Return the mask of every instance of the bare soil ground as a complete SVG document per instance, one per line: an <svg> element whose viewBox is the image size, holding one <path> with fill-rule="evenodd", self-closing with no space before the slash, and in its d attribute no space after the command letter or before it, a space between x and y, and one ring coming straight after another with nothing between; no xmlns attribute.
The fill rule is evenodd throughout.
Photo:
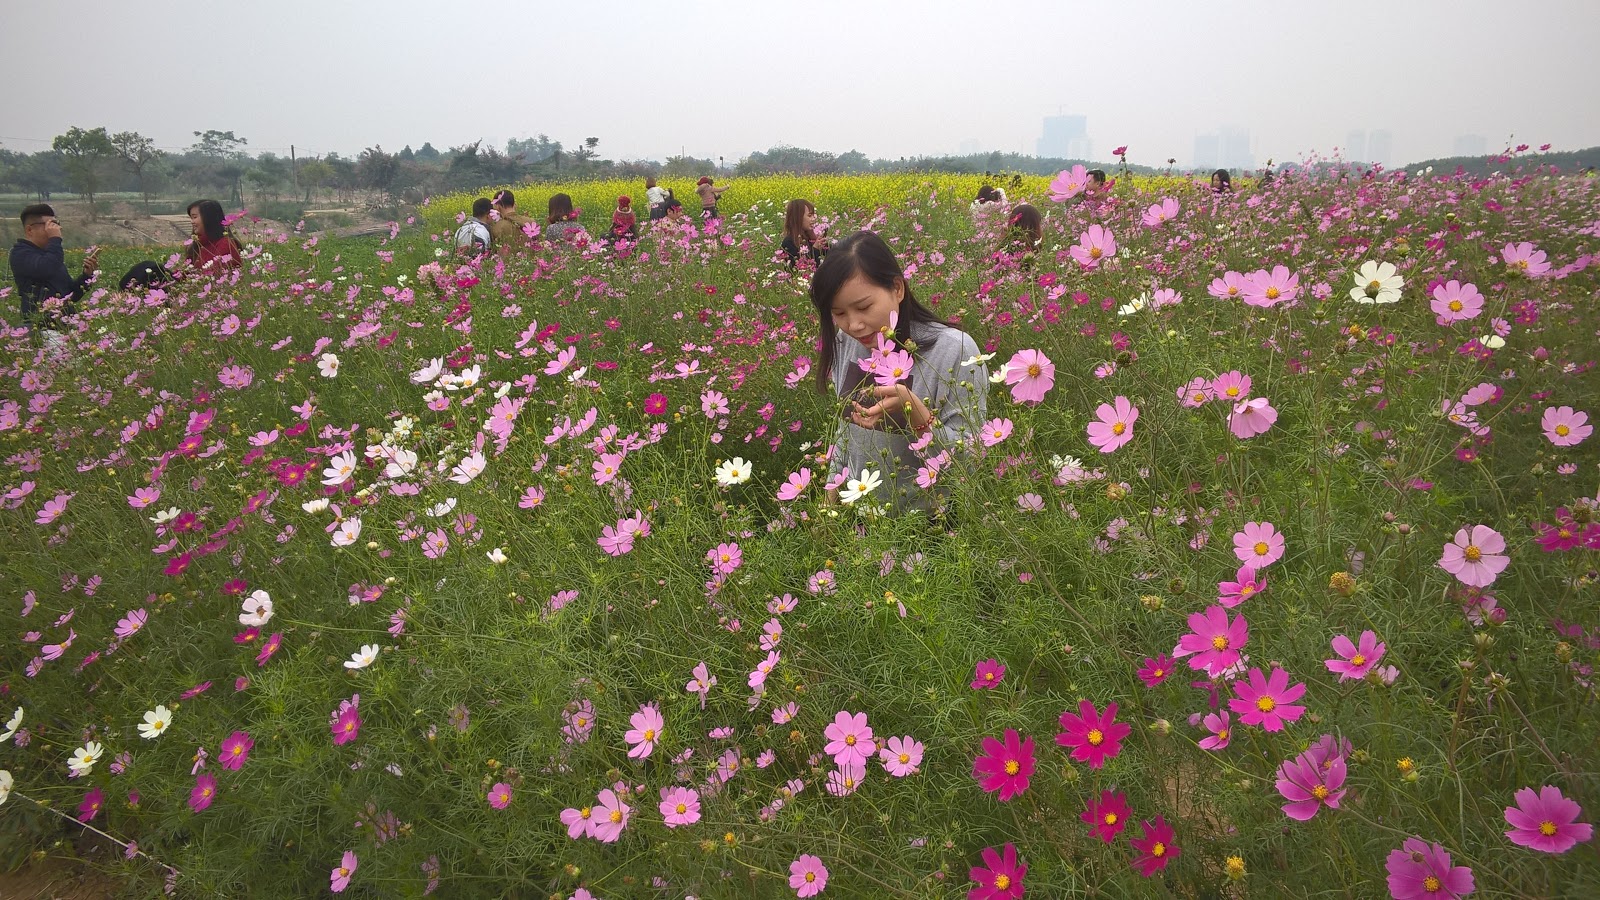
<svg viewBox="0 0 1600 900"><path fill-rule="evenodd" d="M9 900L108 900L122 895L120 882L96 872L81 860L63 857L47 857L37 862L31 862L16 872L0 874L0 896Z"/></svg>

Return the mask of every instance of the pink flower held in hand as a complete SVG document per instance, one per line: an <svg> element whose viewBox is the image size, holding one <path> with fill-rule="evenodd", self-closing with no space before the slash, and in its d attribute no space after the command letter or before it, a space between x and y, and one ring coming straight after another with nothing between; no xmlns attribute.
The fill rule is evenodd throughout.
<svg viewBox="0 0 1600 900"><path fill-rule="evenodd" d="M1258 571L1277 561L1283 557L1285 550L1285 540L1270 522L1249 522L1233 536L1236 557L1243 563Z"/></svg>
<svg viewBox="0 0 1600 900"><path fill-rule="evenodd" d="M1086 231L1080 235L1080 243L1070 248L1070 255L1085 269L1094 269L1103 261L1116 255L1117 246L1112 232L1098 224L1094 224Z"/></svg>
<svg viewBox="0 0 1600 900"><path fill-rule="evenodd" d="M1055 367L1048 357L1038 350L1028 349L1016 352L1005 365L1005 382L1011 386L1013 399L1019 402L1034 404L1041 402L1054 383Z"/></svg>
<svg viewBox="0 0 1600 900"><path fill-rule="evenodd" d="M343 892L348 886L353 875L358 867L358 856L352 851L347 851L343 854L340 864L332 869L330 876L330 890L334 893Z"/></svg>
<svg viewBox="0 0 1600 900"><path fill-rule="evenodd" d="M497 810L503 810L509 806L512 798L512 789L510 785L504 782L498 782L493 785L488 794L487 800L490 806Z"/></svg>
<svg viewBox="0 0 1600 900"><path fill-rule="evenodd" d="M660 790L661 801L659 807L666 827L673 828L694 824L701 819L699 796L695 790L678 786L667 787Z"/></svg>
<svg viewBox="0 0 1600 900"><path fill-rule="evenodd" d="M1340 680L1359 680L1365 677L1382 657L1386 650L1386 645L1379 642L1374 632L1366 629L1359 637L1359 644L1352 643L1348 637L1342 634L1332 639L1332 649L1342 658L1325 660L1325 665L1329 671L1340 675Z"/></svg>
<svg viewBox="0 0 1600 900"><path fill-rule="evenodd" d="M1486 300L1474 284L1452 280L1433 288L1430 304L1431 310L1435 313L1437 324L1444 325L1475 318L1481 313Z"/></svg>
<svg viewBox="0 0 1600 900"><path fill-rule="evenodd" d="M1581 443L1593 433L1593 426L1588 424L1588 414L1568 406L1545 408L1541 420L1541 427L1547 439L1554 445L1560 447L1571 447Z"/></svg>
<svg viewBox="0 0 1600 900"><path fill-rule="evenodd" d="M1277 420L1279 414L1264 396L1241 401L1235 404L1228 418L1229 427L1234 436L1240 439L1248 439L1267 432Z"/></svg>
<svg viewBox="0 0 1600 900"><path fill-rule="evenodd" d="M1239 662L1241 648L1248 642L1248 623L1242 613L1230 623L1226 610L1220 606L1210 606L1203 612L1191 614L1186 621L1192 632L1182 636L1172 655L1179 658L1194 655L1188 662L1192 669L1205 671L1209 677L1215 678L1228 668Z"/></svg>
<svg viewBox="0 0 1600 900"><path fill-rule="evenodd" d="M1443 552L1437 564L1467 586L1480 588L1489 586L1509 564L1509 557L1502 553L1506 546L1504 539L1496 530L1484 525L1475 525L1459 530L1451 542L1444 545Z"/></svg>
<svg viewBox="0 0 1600 900"><path fill-rule="evenodd" d="M1117 703L1110 702L1102 715L1088 699L1080 700L1078 715L1066 710L1058 719L1064 730L1055 737L1059 746L1072 749L1071 758L1086 763L1093 769L1102 768L1106 759L1117 757L1121 748L1121 741L1131 733L1131 725L1115 722Z"/></svg>
<svg viewBox="0 0 1600 900"><path fill-rule="evenodd" d="M910 734L902 737L891 737L879 752L879 758L885 769L892 777L904 777L920 772L919 767L924 755L924 745L916 741Z"/></svg>
<svg viewBox="0 0 1600 900"><path fill-rule="evenodd" d="M1015 729L1005 729L1003 742L992 737L984 737L982 741L983 752L974 760L973 775L986 793L998 791L1001 802L1008 801L1026 790L1035 768L1033 737L1023 739Z"/></svg>
<svg viewBox="0 0 1600 900"><path fill-rule="evenodd" d="M826 726L824 734L830 742L824 746L824 752L830 755L839 768L857 765L863 766L875 753L877 748L873 738L873 732L868 724L866 712L853 714L846 711L839 711L833 723Z"/></svg>
<svg viewBox="0 0 1600 900"><path fill-rule="evenodd" d="M1229 709L1240 715L1242 724L1257 725L1270 732L1282 731L1286 723L1297 721L1305 712L1305 706L1292 704L1306 692L1306 686L1302 683L1289 686L1287 672L1275 666L1269 675L1264 676L1258 667L1249 670L1247 683L1235 680L1233 687L1237 697L1229 700Z"/></svg>
<svg viewBox="0 0 1600 900"><path fill-rule="evenodd" d="M821 893L826 886L829 872L819 858L805 853L790 864L789 886L796 891L796 896L800 898L809 898Z"/></svg>
<svg viewBox="0 0 1600 900"><path fill-rule="evenodd" d="M1516 805L1507 807L1504 811L1505 820L1513 827L1505 835L1515 844L1539 851L1556 854L1565 853L1578 843L1589 841L1592 837L1593 825L1576 821L1582 810L1577 802L1565 797L1556 786L1545 785L1537 792L1532 788L1519 789L1515 795Z"/></svg>
<svg viewBox="0 0 1600 900"><path fill-rule="evenodd" d="M998 686L1003 680L1007 668L995 659L991 658L977 663L974 677L969 686L973 689L988 689Z"/></svg>
<svg viewBox="0 0 1600 900"><path fill-rule="evenodd" d="M1112 404L1100 404L1096 410L1097 421L1087 424L1089 442L1103 453L1111 453L1130 442L1133 436L1133 426L1139 415L1139 409L1123 396L1117 396Z"/></svg>
<svg viewBox="0 0 1600 900"><path fill-rule="evenodd" d="M1419 838L1408 838L1399 849L1391 851L1386 862L1388 888L1395 900L1454 900L1473 893L1475 886L1471 870L1467 867L1452 867L1450 855L1437 843L1431 845Z"/></svg>
<svg viewBox="0 0 1600 900"><path fill-rule="evenodd" d="M625 740L630 746L628 758L646 758L651 755L664 727L664 719L655 704L644 704L630 719L631 729L625 733Z"/></svg>
<svg viewBox="0 0 1600 900"><path fill-rule="evenodd" d="M1314 753L1303 753L1290 760L1284 761L1277 772L1276 788L1288 802L1281 807L1286 816L1299 821L1309 821L1323 806L1336 809L1345 792L1342 788L1347 770L1343 756L1333 756L1325 770Z"/></svg>

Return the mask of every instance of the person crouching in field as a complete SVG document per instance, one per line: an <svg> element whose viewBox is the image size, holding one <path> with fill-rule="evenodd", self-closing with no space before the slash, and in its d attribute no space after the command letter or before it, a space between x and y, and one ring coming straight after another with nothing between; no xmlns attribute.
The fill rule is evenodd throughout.
<svg viewBox="0 0 1600 900"><path fill-rule="evenodd" d="M509 190L498 191L492 201L494 214L487 226L491 237L492 246L502 252L509 252L512 248L528 246L530 241L523 229L532 221L516 212L516 201L513 192Z"/></svg>
<svg viewBox="0 0 1600 900"><path fill-rule="evenodd" d="M557 193L549 199L547 222L544 232L547 239L553 244L565 241L573 241L585 236L586 232L579 221L570 196L564 193Z"/></svg>
<svg viewBox="0 0 1600 900"><path fill-rule="evenodd" d="M1024 203L1013 208L1008 219L1008 227L995 256L1016 259L1024 270L1030 268L1035 254L1042 240L1043 230L1043 217L1037 208L1030 204Z"/></svg>
<svg viewBox="0 0 1600 900"><path fill-rule="evenodd" d="M884 503L896 511L936 511L943 503L937 472L978 429L986 416L988 375L974 338L939 318L917 300L902 274L903 268L881 236L862 230L835 244L811 281L810 294L819 318L819 358L815 369L818 389L847 401L830 476L846 475L838 497L848 503L867 496L872 504ZM882 479L881 487L871 487L875 478Z"/></svg>
<svg viewBox="0 0 1600 900"><path fill-rule="evenodd" d="M609 233L609 239L614 242L623 240L632 241L637 241L637 217L631 206L631 198L626 195L618 196L617 206L613 214L611 227Z"/></svg>
<svg viewBox="0 0 1600 900"><path fill-rule="evenodd" d="M46 308L49 301L59 300L62 309L70 315L95 276L98 263L98 252L92 248L84 259L81 275L75 279L69 272L65 262L61 225L52 207L46 204L25 206L20 215L24 233L10 250L9 263L16 284L23 324L30 327L36 325L45 330L54 330L55 318Z"/></svg>
<svg viewBox="0 0 1600 900"><path fill-rule="evenodd" d="M805 199L793 199L785 206L784 231L780 252L790 269L794 269L803 259L813 266L821 263L827 252L829 242L817 231L817 217L814 205Z"/></svg>
<svg viewBox="0 0 1600 900"><path fill-rule="evenodd" d="M187 209L192 229L192 238L185 246L185 264L199 271L214 274L226 269L233 269L242 266L243 246L224 224L224 211L219 201L204 199L192 202Z"/></svg>
<svg viewBox="0 0 1600 900"><path fill-rule="evenodd" d="M672 198L672 192L668 189L658 186L656 178L647 176L646 185L646 196L649 218L651 222L659 220L666 216L666 205L668 200Z"/></svg>
<svg viewBox="0 0 1600 900"><path fill-rule="evenodd" d="M471 217L466 220L454 234L454 247L458 253L468 256L478 256L488 251L492 243L492 236L488 226L493 205L489 198L477 198L473 203Z"/></svg>

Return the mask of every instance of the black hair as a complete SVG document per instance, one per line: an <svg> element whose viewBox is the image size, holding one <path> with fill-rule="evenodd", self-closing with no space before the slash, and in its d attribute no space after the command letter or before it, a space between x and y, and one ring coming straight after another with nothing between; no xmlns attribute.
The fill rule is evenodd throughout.
<svg viewBox="0 0 1600 900"><path fill-rule="evenodd" d="M561 221L565 221L573 219L573 204L569 194L559 193L554 195L549 199L548 208L547 224L554 224Z"/></svg>
<svg viewBox="0 0 1600 900"><path fill-rule="evenodd" d="M1214 189L1219 192L1231 191L1231 176L1228 170L1219 168L1212 174L1212 178L1215 182Z"/></svg>
<svg viewBox="0 0 1600 900"><path fill-rule="evenodd" d="M1024 203L1013 208L1009 221L1009 228L1006 240L1008 244L1015 241L1020 241L1025 244L1028 250L1036 250L1042 239L1043 227L1043 217L1036 207L1030 204Z"/></svg>
<svg viewBox="0 0 1600 900"><path fill-rule="evenodd" d="M509 189L498 191L493 200L494 205L506 207L514 207L516 202L513 192Z"/></svg>
<svg viewBox="0 0 1600 900"><path fill-rule="evenodd" d="M832 303L846 282L859 275L876 286L892 292L898 284L904 287L893 338L903 348L908 341L912 323L950 325L916 299L893 252L877 233L864 230L852 234L833 246L812 277L810 295L819 316L819 359L814 371L819 392L830 393L837 331L832 318ZM917 349L924 352L932 343L925 342Z"/></svg>
<svg viewBox="0 0 1600 900"><path fill-rule="evenodd" d="M34 220L41 218L55 217L56 213L50 205L40 203L27 206L21 210L20 219L25 228Z"/></svg>
<svg viewBox="0 0 1600 900"><path fill-rule="evenodd" d="M983 203L996 202L1000 199L997 191L991 186L986 184L980 187L976 198L976 202Z"/></svg>
<svg viewBox="0 0 1600 900"><path fill-rule="evenodd" d="M480 218L489 214L493 206L491 199L481 197L474 200L471 213L474 218Z"/></svg>
<svg viewBox="0 0 1600 900"><path fill-rule="evenodd" d="M1092 169L1087 172L1088 176L1097 184L1105 184L1107 180L1107 176L1104 170L1098 169Z"/></svg>
<svg viewBox="0 0 1600 900"><path fill-rule="evenodd" d="M206 240L214 242L222 239L226 233L223 225L224 213L222 206L218 201L207 199L193 201L187 208L187 213L192 215L198 210L203 232Z"/></svg>
<svg viewBox="0 0 1600 900"><path fill-rule="evenodd" d="M663 210L669 212L674 209L682 209L682 203L670 195L670 191L669 190L668 198L663 205Z"/></svg>

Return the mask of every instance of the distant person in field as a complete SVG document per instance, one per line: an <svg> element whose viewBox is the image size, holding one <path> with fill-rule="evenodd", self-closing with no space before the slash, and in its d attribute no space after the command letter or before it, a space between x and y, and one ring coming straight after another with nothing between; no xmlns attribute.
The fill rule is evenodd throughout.
<svg viewBox="0 0 1600 900"><path fill-rule="evenodd" d="M829 480L849 470L839 489L840 500L884 504L897 511L936 511L941 505L938 468L951 462L945 450L955 451L980 427L986 416L988 373L973 338L940 319L915 298L899 262L881 236L862 230L835 244L811 280L810 294L819 318L819 357L815 370L818 389L846 402ZM893 372L878 367L871 375L859 365L866 360L879 365L903 366L901 352L914 345L909 374L896 380ZM870 472L883 484L864 494ZM889 350L879 342L887 331L895 346Z"/></svg>
<svg viewBox="0 0 1600 900"><path fill-rule="evenodd" d="M828 240L818 232L815 207L811 202L803 199L793 199L785 206L784 235L781 244L781 253L791 270L804 260L813 265L820 264L828 250Z"/></svg>
<svg viewBox="0 0 1600 900"><path fill-rule="evenodd" d="M529 240L522 228L532 221L516 212L516 200L512 190L501 190L495 194L492 200L494 215L487 224L491 237L492 246L504 253L515 247L527 246Z"/></svg>
<svg viewBox="0 0 1600 900"><path fill-rule="evenodd" d="M98 251L92 248L84 259L81 275L74 279L66 267L61 225L52 207L45 203L26 206L19 214L24 232L10 250L9 263L18 293L22 320L25 325L37 324L46 329L53 329L54 317L43 309L48 300L61 299L63 309L70 314L95 274L98 266Z"/></svg>
<svg viewBox="0 0 1600 900"><path fill-rule="evenodd" d="M998 252L1003 255L1022 256L1024 266L1031 264L1032 258L1041 243L1043 234L1043 217L1037 208L1030 204L1024 203L1012 208L1008 221L1008 227Z"/></svg>
<svg viewBox="0 0 1600 900"><path fill-rule="evenodd" d="M192 229L192 237L185 247L185 265L202 272L217 273L227 269L235 269L242 265L243 246L226 226L224 210L217 200L204 199L192 202L187 209Z"/></svg>
<svg viewBox="0 0 1600 900"><path fill-rule="evenodd" d="M722 193L727 190L727 186L714 186L713 179L706 175L698 180L696 191L701 201L703 219L713 219L720 218L718 207L718 202Z"/></svg>
<svg viewBox="0 0 1600 900"><path fill-rule="evenodd" d="M653 222L665 217L666 213L666 203L672 196L672 191L658 186L656 177L651 176L646 178L646 196L649 219Z"/></svg>
<svg viewBox="0 0 1600 900"><path fill-rule="evenodd" d="M1225 169L1219 169L1212 173L1210 181L1211 190L1216 193L1232 193L1231 178L1230 173Z"/></svg>
<svg viewBox="0 0 1600 900"><path fill-rule="evenodd" d="M665 203L662 217L658 222L663 225L668 225L680 229L686 224L692 224L680 201L674 198L669 197Z"/></svg>
<svg viewBox="0 0 1600 900"><path fill-rule="evenodd" d="M569 195L561 192L552 196L548 203L547 223L543 232L551 243L574 240L587 234L578 220L578 214Z"/></svg>
<svg viewBox="0 0 1600 900"><path fill-rule="evenodd" d="M609 236L612 241L637 240L637 217L632 208L630 196L623 195L618 197L617 206L613 214Z"/></svg>
<svg viewBox="0 0 1600 900"><path fill-rule="evenodd" d="M492 243L492 236L488 226L493 205L489 198L477 198L473 203L471 216L459 227L454 236L454 246L457 252L464 255L477 256L487 251Z"/></svg>
<svg viewBox="0 0 1600 900"><path fill-rule="evenodd" d="M1106 172L1100 169L1093 169L1088 171L1089 180L1085 188L1085 194L1091 198L1098 198L1106 193L1110 189Z"/></svg>
<svg viewBox="0 0 1600 900"><path fill-rule="evenodd" d="M998 203L1003 204L1007 202L1007 197L1003 189L996 188L991 185L986 184L981 186L973 203L974 209L989 204Z"/></svg>

